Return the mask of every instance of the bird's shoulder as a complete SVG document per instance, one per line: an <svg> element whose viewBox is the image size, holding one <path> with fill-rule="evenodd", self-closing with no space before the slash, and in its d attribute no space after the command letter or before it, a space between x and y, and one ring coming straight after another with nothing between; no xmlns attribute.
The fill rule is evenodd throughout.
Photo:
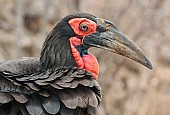
<svg viewBox="0 0 170 115"><path fill-rule="evenodd" d="M91 79L92 75L85 70L86 69L82 69L75 67L64 67L58 68L54 70L51 69L43 71L39 71L39 62L38 58L22 58L24 59L12 60L0 63L0 94L1 98L0 101L1 105L0 107L0 111L6 112L3 108L6 105L14 107L12 104L14 101L14 104L18 104L18 112L23 114L25 113L30 114L39 115L43 113L46 114L57 114L65 115L63 114L76 115L86 115L87 113L92 114L96 113L96 107L100 104L101 98L101 89L98 83L95 79ZM7 109L7 112L7 113L13 109ZM19 105L22 104L22 106Z"/></svg>
<svg viewBox="0 0 170 115"><path fill-rule="evenodd" d="M26 74L24 75L29 74L27 75L35 73L39 71L39 64L40 66L39 58L35 57L22 57L24 58L13 60L1 61L0 64L0 72L9 72L15 74L21 75Z"/></svg>

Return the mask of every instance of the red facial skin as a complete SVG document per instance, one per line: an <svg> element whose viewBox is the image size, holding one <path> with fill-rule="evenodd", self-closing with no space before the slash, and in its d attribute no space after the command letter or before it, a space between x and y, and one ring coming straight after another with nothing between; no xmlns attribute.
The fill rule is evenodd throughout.
<svg viewBox="0 0 170 115"><path fill-rule="evenodd" d="M79 51L74 47L82 44L83 44L83 39L81 40L79 38L75 37L72 37L68 40L70 40L70 44L72 53L75 60L76 61L76 65L77 67L87 69L85 70L91 73L92 73L93 77L93 78L97 79L99 74L99 67L98 62L96 58L96 57L91 54L83 55L81 58ZM68 22L76 34L82 37L83 38L86 36L95 32L97 27L97 24L94 22L88 19L84 18L75 18L73 19L72 19ZM79 26L82 24L86 24L88 26L88 30L86 31L80 30Z"/></svg>

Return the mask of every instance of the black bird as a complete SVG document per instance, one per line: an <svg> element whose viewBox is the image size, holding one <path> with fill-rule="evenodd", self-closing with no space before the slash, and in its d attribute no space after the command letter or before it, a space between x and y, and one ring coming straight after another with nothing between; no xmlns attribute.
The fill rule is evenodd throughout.
<svg viewBox="0 0 170 115"><path fill-rule="evenodd" d="M109 21L103 19L97 18L95 16L85 13L74 13L76 14L69 15L60 20L52 30L47 37L45 41L39 58L32 57L28 58L24 58L16 60L11 60L0 63L0 115L61 115L92 115L96 114L97 108L100 104L102 96L100 85L98 84L97 79L99 73L99 69L97 59L91 54L87 51L91 47L95 47L104 49L122 55L140 63L148 68L152 69L152 65L140 48L136 45L122 33Z"/></svg>

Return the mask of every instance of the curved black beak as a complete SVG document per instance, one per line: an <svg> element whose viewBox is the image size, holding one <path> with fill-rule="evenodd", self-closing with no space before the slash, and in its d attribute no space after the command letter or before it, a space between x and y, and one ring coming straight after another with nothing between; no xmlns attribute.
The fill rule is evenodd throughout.
<svg viewBox="0 0 170 115"><path fill-rule="evenodd" d="M120 55L124 56L133 60L140 63L141 64L151 69L153 68L151 63L141 49L131 40L127 37L120 31L109 21L103 19L97 18L96 17L97 23L98 24L97 31L94 33L89 35L84 38L83 43L84 45L96 47L111 51L111 52L116 53Z"/></svg>

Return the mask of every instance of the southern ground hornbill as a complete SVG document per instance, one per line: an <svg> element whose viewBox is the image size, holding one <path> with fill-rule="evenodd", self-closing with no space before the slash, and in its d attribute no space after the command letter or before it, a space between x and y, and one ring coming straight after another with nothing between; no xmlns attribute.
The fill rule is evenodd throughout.
<svg viewBox="0 0 170 115"><path fill-rule="evenodd" d="M50 114L59 115L91 115L96 114L96 110L99 105L101 101L102 96L101 89L97 81L99 70L97 59L91 54L87 51L91 47L95 47L104 49L122 55L140 63L145 66L151 69L152 65L145 55L138 46L137 46L114 26L111 22L103 19L97 18L92 15L84 13L78 13L71 15L69 15L60 20L52 30L47 37L45 41L39 58L29 57L31 58L24 58L16 60L5 61L0 63L0 115L52 115Z"/></svg>

